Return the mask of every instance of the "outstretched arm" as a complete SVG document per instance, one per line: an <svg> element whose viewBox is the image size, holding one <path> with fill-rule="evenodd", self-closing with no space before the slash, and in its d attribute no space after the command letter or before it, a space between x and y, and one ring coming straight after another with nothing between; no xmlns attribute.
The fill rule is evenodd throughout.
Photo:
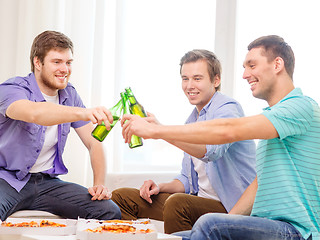
<svg viewBox="0 0 320 240"><path fill-rule="evenodd" d="M278 133L272 124L263 114L253 116L229 119L217 119L184 125L168 126L151 124L136 115L124 115L122 119L123 127L122 133L126 143L130 138L133 133L134 134L144 138L162 139L168 141L178 141L196 144L222 144L245 140L252 139L270 139L278 137Z"/></svg>
<svg viewBox="0 0 320 240"><path fill-rule="evenodd" d="M52 103L48 102L34 102L27 100L19 100L14 102L7 108L6 115L10 118L27 122L35 123L41 125L48 126L55 125L68 122L73 122L82 120L85 121L90 121L95 124L96 123L100 124L103 120L105 123L107 128L109 127L108 122L112 123L113 119L112 115L109 110L104 107L97 107L88 109L86 108L65 106Z"/></svg>
<svg viewBox="0 0 320 240"><path fill-rule="evenodd" d="M206 150L206 145L194 144L187 143L179 141L171 140L167 140L167 142L171 144L185 152L192 156L199 158L201 158L205 156L207 149ZM154 124L161 125L159 121L156 119L155 115L149 112L148 113L148 117L144 118L147 122Z"/></svg>

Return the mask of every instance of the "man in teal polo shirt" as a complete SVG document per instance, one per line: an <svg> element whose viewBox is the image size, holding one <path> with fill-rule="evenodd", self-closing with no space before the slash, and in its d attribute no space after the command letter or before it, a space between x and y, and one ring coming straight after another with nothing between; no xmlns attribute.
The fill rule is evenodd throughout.
<svg viewBox="0 0 320 240"><path fill-rule="evenodd" d="M310 98L303 95L300 89L294 87L293 79L294 64L295 60L292 48L280 37L272 35L259 38L247 46L249 51L244 62L244 71L243 78L247 80L250 85L254 97L266 100L269 106L259 115L234 119L220 119L180 126L160 126L149 123L143 119L128 115L123 118L123 135L127 142L132 133L147 138L181 141L198 144L219 144L250 139L261 139L257 149L257 177L244 193L229 214L209 213L199 218L191 231L177 233L185 239L244 239L249 240L274 239L320 239L320 110L318 104Z"/></svg>

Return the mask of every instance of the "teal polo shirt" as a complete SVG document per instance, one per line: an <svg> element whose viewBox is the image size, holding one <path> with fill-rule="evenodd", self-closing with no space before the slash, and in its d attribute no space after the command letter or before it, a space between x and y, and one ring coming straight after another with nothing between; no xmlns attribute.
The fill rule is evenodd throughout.
<svg viewBox="0 0 320 240"><path fill-rule="evenodd" d="M318 105L315 101L308 97L303 95L300 89L296 88L277 104L271 107L266 108L262 114L268 118L276 129L280 138L259 141L257 152L257 166L258 188L253 208L251 215L276 220L288 222L294 226L302 235L306 240L311 234L314 239L320 239L320 144L320 110Z"/></svg>

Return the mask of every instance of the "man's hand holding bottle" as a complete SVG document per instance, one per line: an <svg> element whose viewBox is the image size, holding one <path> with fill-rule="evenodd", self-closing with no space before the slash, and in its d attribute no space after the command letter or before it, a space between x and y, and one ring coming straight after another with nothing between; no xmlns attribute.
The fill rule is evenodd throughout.
<svg viewBox="0 0 320 240"><path fill-rule="evenodd" d="M127 144L130 140L132 135L136 135L145 139L152 138L154 138L154 134L156 131L157 126L161 125L158 121L154 116L153 114L148 113L148 116L143 118L139 116L135 115L127 114L123 115L123 116L121 120L122 132L123 138Z"/></svg>
<svg viewBox="0 0 320 240"><path fill-rule="evenodd" d="M101 124L103 121L105 124L106 128L110 129L110 125L113 121L113 117L111 111L108 109L102 106L98 106L100 107L88 108L84 108L83 110L83 114L85 115L83 118L90 121L94 124Z"/></svg>

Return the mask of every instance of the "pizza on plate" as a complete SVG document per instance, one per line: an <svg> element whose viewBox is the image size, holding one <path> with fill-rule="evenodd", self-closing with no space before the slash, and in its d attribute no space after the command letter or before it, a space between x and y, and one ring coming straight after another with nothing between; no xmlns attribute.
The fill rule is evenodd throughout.
<svg viewBox="0 0 320 240"><path fill-rule="evenodd" d="M106 220L102 222L104 223L108 223L123 224L150 224L150 220Z"/></svg>
<svg viewBox="0 0 320 240"><path fill-rule="evenodd" d="M5 221L1 223L1 226L6 227L66 227L66 225L64 224L57 223L52 221L44 220L43 220L39 223L35 221L23 222L17 223L7 222Z"/></svg>
<svg viewBox="0 0 320 240"><path fill-rule="evenodd" d="M126 225L122 225L118 224L116 225L105 225L97 227L93 229L88 229L85 231L89 232L100 233L106 232L113 233L150 233L154 231L150 229L143 229L137 230L134 226Z"/></svg>

